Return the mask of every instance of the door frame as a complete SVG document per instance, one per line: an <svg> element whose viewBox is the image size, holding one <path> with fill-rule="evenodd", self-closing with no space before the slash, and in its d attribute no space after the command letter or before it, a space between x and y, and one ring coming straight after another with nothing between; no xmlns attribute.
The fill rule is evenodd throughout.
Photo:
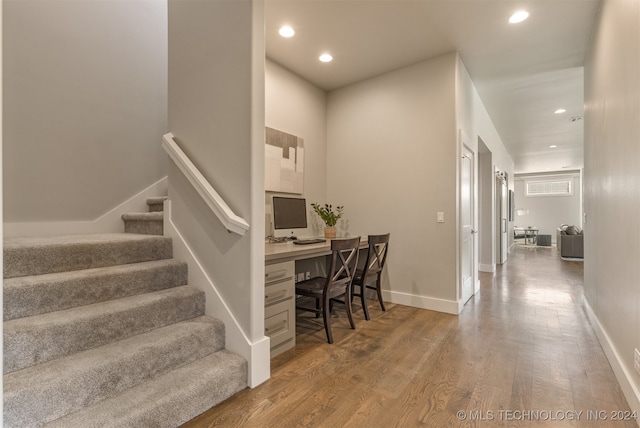
<svg viewBox="0 0 640 428"><path fill-rule="evenodd" d="M458 175L458 218L459 220L457 229L458 239L458 280L457 288L458 312L460 312L468 300L463 301L463 259L462 261L464 236L463 235L462 208L462 162L466 152L470 153L471 163L471 173L470 177L471 197L471 238L472 242L471 247L471 295L469 299L475 295L476 291L476 285L478 278L478 266L477 211L478 207L477 170L477 154L473 147L469 138L461 129L459 138Z"/></svg>

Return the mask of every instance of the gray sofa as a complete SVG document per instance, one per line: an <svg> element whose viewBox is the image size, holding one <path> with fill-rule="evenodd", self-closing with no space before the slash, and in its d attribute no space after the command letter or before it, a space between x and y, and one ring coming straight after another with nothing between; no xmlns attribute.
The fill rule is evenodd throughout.
<svg viewBox="0 0 640 428"><path fill-rule="evenodd" d="M584 258L584 247L583 240L584 236L581 231L577 234L569 234L561 228L557 228L557 248L561 257L574 258Z"/></svg>

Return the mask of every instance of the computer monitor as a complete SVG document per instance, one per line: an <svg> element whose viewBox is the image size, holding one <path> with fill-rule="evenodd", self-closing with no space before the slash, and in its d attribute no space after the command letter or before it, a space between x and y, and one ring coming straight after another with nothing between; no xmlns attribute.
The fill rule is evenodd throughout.
<svg viewBox="0 0 640 428"><path fill-rule="evenodd" d="M307 229L307 213L306 200L302 198L298 198L273 196L272 201L273 216L274 236L279 237L287 237L297 234L296 230L303 229Z"/></svg>

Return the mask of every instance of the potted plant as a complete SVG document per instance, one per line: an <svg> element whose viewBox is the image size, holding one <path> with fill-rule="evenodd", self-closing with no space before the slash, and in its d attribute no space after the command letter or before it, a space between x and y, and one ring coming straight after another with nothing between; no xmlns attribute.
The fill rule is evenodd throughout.
<svg viewBox="0 0 640 428"><path fill-rule="evenodd" d="M325 203L323 207L316 203L310 204L318 216L322 219L326 226L324 230L325 238L336 238L336 225L338 220L342 217L343 213L344 206L335 206L335 212L331 204L326 204Z"/></svg>

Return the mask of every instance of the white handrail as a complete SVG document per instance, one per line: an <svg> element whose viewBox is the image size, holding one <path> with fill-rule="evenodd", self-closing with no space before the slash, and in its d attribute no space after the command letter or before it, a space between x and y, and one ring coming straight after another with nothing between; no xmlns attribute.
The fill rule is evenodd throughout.
<svg viewBox="0 0 640 428"><path fill-rule="evenodd" d="M163 136L163 147L169 156L182 172L202 198L228 231L242 235L248 230L250 226L243 218L236 215L220 196L175 142L174 137L172 133L168 133Z"/></svg>

